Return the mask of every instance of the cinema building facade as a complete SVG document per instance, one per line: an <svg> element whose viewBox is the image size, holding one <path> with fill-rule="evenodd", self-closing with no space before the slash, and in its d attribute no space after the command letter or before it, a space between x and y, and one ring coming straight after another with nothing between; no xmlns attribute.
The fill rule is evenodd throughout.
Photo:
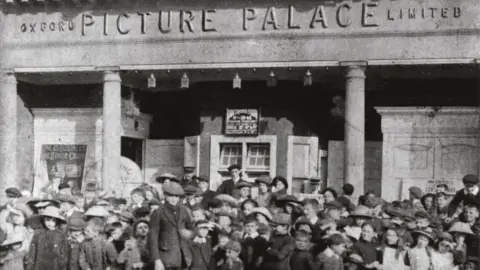
<svg viewBox="0 0 480 270"><path fill-rule="evenodd" d="M370 188L387 200L405 196L405 187L416 184L427 191L438 183L444 182L458 189L462 174L478 172L479 119L478 112L478 60L480 53L480 8L474 0L456 1L437 0L413 1L270 1L223 1L193 2L133 0L123 1L85 1L5 0L2 4L0 54L2 77L0 85L0 175L2 187L17 186L38 192L53 182L70 181L82 189L86 182L95 182L104 189L125 191L143 181L151 183L162 172L182 173L185 167L193 167L196 174L209 177L213 189L228 175L226 168L233 163L241 163L249 180L263 174L287 176L292 192L308 193L319 184L339 187L344 183L353 183L358 195ZM140 175L130 176L130 160L140 168Z"/></svg>

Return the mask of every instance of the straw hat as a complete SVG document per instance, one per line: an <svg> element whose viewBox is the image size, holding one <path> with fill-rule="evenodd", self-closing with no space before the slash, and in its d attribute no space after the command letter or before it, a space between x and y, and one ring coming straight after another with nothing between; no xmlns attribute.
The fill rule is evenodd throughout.
<svg viewBox="0 0 480 270"><path fill-rule="evenodd" d="M366 218L370 219L371 217L371 210L366 206L360 205L356 207L349 216L355 218Z"/></svg>
<svg viewBox="0 0 480 270"><path fill-rule="evenodd" d="M275 216L272 222L273 224L278 225L290 225L291 223L291 216L287 214L281 213Z"/></svg>
<svg viewBox="0 0 480 270"><path fill-rule="evenodd" d="M64 217L60 214L60 209L56 207L52 206L47 206L44 211L41 215L41 216L46 217L50 217L54 218L63 222L66 222Z"/></svg>
<svg viewBox="0 0 480 270"><path fill-rule="evenodd" d="M455 222L450 228L448 231L450 233L457 233L472 234L472 235L474 234L470 227L467 223L459 222Z"/></svg>
<svg viewBox="0 0 480 270"><path fill-rule="evenodd" d="M272 215L267 208L263 207L256 207L258 208L253 208L251 213L253 214L254 213L258 213L264 215L268 220L272 220L273 219Z"/></svg>
<svg viewBox="0 0 480 270"><path fill-rule="evenodd" d="M433 242L435 241L434 237L431 232L429 232L425 230L417 230L412 232L412 236L417 237L421 235L422 235L426 237L431 241Z"/></svg>
<svg viewBox="0 0 480 270"><path fill-rule="evenodd" d="M90 207L85 213L84 215L87 216L103 217L107 217L110 215L109 213L104 207L95 205L95 206Z"/></svg>
<svg viewBox="0 0 480 270"><path fill-rule="evenodd" d="M21 244L23 241L21 234L9 234L6 240L1 243L0 246L2 247L6 247L17 244Z"/></svg>
<svg viewBox="0 0 480 270"><path fill-rule="evenodd" d="M215 195L215 199L217 199L221 201L229 204L235 207L236 207L238 202L237 201L235 198L227 194L220 194L216 196Z"/></svg>

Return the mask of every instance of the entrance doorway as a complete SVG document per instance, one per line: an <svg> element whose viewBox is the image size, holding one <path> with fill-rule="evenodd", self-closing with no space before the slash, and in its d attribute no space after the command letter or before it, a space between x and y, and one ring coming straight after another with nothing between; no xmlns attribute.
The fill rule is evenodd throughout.
<svg viewBox="0 0 480 270"><path fill-rule="evenodd" d="M121 156L127 157L128 158L135 162L142 170L143 168L143 141L145 140L127 137L122 137L121 140Z"/></svg>

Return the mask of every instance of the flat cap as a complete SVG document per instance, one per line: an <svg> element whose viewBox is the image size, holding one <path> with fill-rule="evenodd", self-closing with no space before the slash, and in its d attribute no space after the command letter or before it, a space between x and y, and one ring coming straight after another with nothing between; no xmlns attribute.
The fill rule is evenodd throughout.
<svg viewBox="0 0 480 270"><path fill-rule="evenodd" d="M58 189L60 190L64 189L68 189L71 187L66 183L61 183L60 185L59 183Z"/></svg>
<svg viewBox="0 0 480 270"><path fill-rule="evenodd" d="M291 223L291 216L288 214L282 213L278 213L280 214L275 215L272 221L273 224L280 225L290 225Z"/></svg>
<svg viewBox="0 0 480 270"><path fill-rule="evenodd" d="M208 184L209 180L205 177L195 177L196 181L199 182L207 182Z"/></svg>
<svg viewBox="0 0 480 270"><path fill-rule="evenodd" d="M59 202L67 202L72 204L76 204L76 200L72 195L66 194L57 194L54 199Z"/></svg>
<svg viewBox="0 0 480 270"><path fill-rule="evenodd" d="M181 185L175 182L171 182L167 183L162 186L163 191L166 195L177 196L183 196L185 193Z"/></svg>
<svg viewBox="0 0 480 270"><path fill-rule="evenodd" d="M190 184L186 186L185 185L184 190L185 194L189 195L193 195L197 193L197 187L193 185Z"/></svg>
<svg viewBox="0 0 480 270"><path fill-rule="evenodd" d="M233 169L241 170L241 166L237 164L234 164L228 167L228 171L230 171L235 170Z"/></svg>
<svg viewBox="0 0 480 270"><path fill-rule="evenodd" d="M417 199L421 199L423 196L423 192L419 187L413 186L409 188L410 193Z"/></svg>
<svg viewBox="0 0 480 270"><path fill-rule="evenodd" d="M479 183L479 181L476 175L470 174L468 174L463 177L462 181L464 184L465 185L475 185Z"/></svg>
<svg viewBox="0 0 480 270"><path fill-rule="evenodd" d="M270 185L271 181L271 180L270 176L264 175L265 176L261 176L255 179L255 181L257 184L262 183L267 184L265 185Z"/></svg>
<svg viewBox="0 0 480 270"><path fill-rule="evenodd" d="M131 223L132 223L134 218L132 213L127 211L125 211L118 214L119 221L120 220L124 222Z"/></svg>
<svg viewBox="0 0 480 270"><path fill-rule="evenodd" d="M232 240L228 242L225 248L227 250L232 250L237 252L241 252L241 248L242 250L240 243L238 241L234 241Z"/></svg>
<svg viewBox="0 0 480 270"><path fill-rule="evenodd" d="M341 210L343 207L343 205L339 202L336 200L329 202L325 204L325 209Z"/></svg>
<svg viewBox="0 0 480 270"><path fill-rule="evenodd" d="M7 188L5 191L7 197L12 198L18 198L22 197L22 193L17 188L13 188L14 187L10 188Z"/></svg>
<svg viewBox="0 0 480 270"><path fill-rule="evenodd" d="M414 218L421 219L429 219L429 216L427 212L423 211L418 211L416 212L415 212L414 216L416 217Z"/></svg>
<svg viewBox="0 0 480 270"><path fill-rule="evenodd" d="M184 169L184 173L194 173L195 171L195 167L193 166L185 166Z"/></svg>
<svg viewBox="0 0 480 270"><path fill-rule="evenodd" d="M237 182L234 186L235 189L240 189L246 187L252 188L253 184L243 180L241 180Z"/></svg>
<svg viewBox="0 0 480 270"><path fill-rule="evenodd" d="M265 234L269 232L270 231L270 227L267 225L263 223L259 223L258 226L257 232L260 234Z"/></svg>

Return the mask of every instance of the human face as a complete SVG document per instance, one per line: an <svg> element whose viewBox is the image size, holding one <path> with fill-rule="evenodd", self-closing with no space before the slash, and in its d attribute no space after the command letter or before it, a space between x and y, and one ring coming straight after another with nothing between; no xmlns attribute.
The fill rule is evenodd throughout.
<svg viewBox="0 0 480 270"><path fill-rule="evenodd" d="M346 246L343 242L342 244L334 245L331 246L332 251L335 253L340 256L344 253L346 249Z"/></svg>
<svg viewBox="0 0 480 270"><path fill-rule="evenodd" d="M244 187L240 189L240 196L243 198L248 198L250 195L250 188L248 187Z"/></svg>
<svg viewBox="0 0 480 270"><path fill-rule="evenodd" d="M229 241L230 240L228 236L222 235L219 238L219 246L224 247L226 246Z"/></svg>
<svg viewBox="0 0 480 270"><path fill-rule="evenodd" d="M429 242L429 240L426 236L420 235L419 235L417 239L417 247L419 248L423 248L427 246L428 246Z"/></svg>
<svg viewBox="0 0 480 270"><path fill-rule="evenodd" d="M354 220L355 220L355 225L359 227L360 227L364 224L366 220L363 218L356 217Z"/></svg>
<svg viewBox="0 0 480 270"><path fill-rule="evenodd" d="M22 214L20 214L16 215L18 214L12 216L14 225L19 226L23 226L25 223L25 216Z"/></svg>
<svg viewBox="0 0 480 270"><path fill-rule="evenodd" d="M479 217L479 213L476 207L465 207L464 209L464 213L466 221L469 223L475 222L475 220Z"/></svg>
<svg viewBox="0 0 480 270"><path fill-rule="evenodd" d="M437 194L442 192L445 193L446 191L445 187L441 186L436 188L436 192Z"/></svg>
<svg viewBox="0 0 480 270"><path fill-rule="evenodd" d="M13 206L16 205L16 204L18 200L18 198L16 197L7 197L7 201L9 205Z"/></svg>
<svg viewBox="0 0 480 270"><path fill-rule="evenodd" d="M426 218L421 218L417 219L417 223L416 227L419 228L425 228L429 226L430 224L429 220Z"/></svg>
<svg viewBox="0 0 480 270"><path fill-rule="evenodd" d="M202 191L206 191L208 188L208 182L202 181L201 180L198 184L200 188Z"/></svg>
<svg viewBox="0 0 480 270"><path fill-rule="evenodd" d="M177 196L167 195L166 194L166 199L167 203L173 206L176 206L178 203L180 199L181 198Z"/></svg>
<svg viewBox="0 0 480 270"><path fill-rule="evenodd" d="M301 236L300 237L296 237L296 247L301 250L307 250L308 248L309 242L307 237Z"/></svg>
<svg viewBox="0 0 480 270"><path fill-rule="evenodd" d="M325 203L325 198L323 194L319 194L318 197L319 204L322 208Z"/></svg>
<svg viewBox="0 0 480 270"><path fill-rule="evenodd" d="M414 220L408 220L407 222L406 220L406 225L408 229L412 230L416 228L417 226L417 222Z"/></svg>
<svg viewBox="0 0 480 270"><path fill-rule="evenodd" d="M137 224L136 229L136 235L143 237L147 236L149 232L149 228L148 224L142 222L142 223Z"/></svg>
<svg viewBox="0 0 480 270"><path fill-rule="evenodd" d="M385 237L388 245L393 245L397 244L398 240L398 236L397 232L391 229L389 229L386 233Z"/></svg>
<svg viewBox="0 0 480 270"><path fill-rule="evenodd" d="M290 204L286 204L285 207L285 211L287 214L291 214L293 211L293 206Z"/></svg>
<svg viewBox="0 0 480 270"><path fill-rule="evenodd" d="M439 253L444 254L450 251L451 249L451 245L453 245L449 242L444 240L442 241L438 244L438 249Z"/></svg>
<svg viewBox="0 0 480 270"><path fill-rule="evenodd" d="M57 220L55 218L49 217L44 217L44 223L45 227L49 230L55 230L57 225Z"/></svg>
<svg viewBox="0 0 480 270"><path fill-rule="evenodd" d="M299 226L299 230L303 230L307 232L312 233L311 231L311 227L305 224L303 224Z"/></svg>
<svg viewBox="0 0 480 270"><path fill-rule="evenodd" d="M372 226L370 225L364 225L362 228L361 235L362 239L368 242L371 242L374 236L375 232Z"/></svg>
<svg viewBox="0 0 480 270"><path fill-rule="evenodd" d="M208 228L207 228L201 227L203 228L198 228L198 235L203 238L207 237L209 231Z"/></svg>
<svg viewBox="0 0 480 270"><path fill-rule="evenodd" d="M206 218L204 211L200 209L198 209L192 212L192 214L193 218L195 222L201 220L205 220Z"/></svg>
<svg viewBox="0 0 480 270"><path fill-rule="evenodd" d="M151 201L154 197L152 191L148 190L145 192L145 197L147 201Z"/></svg>
<svg viewBox="0 0 480 270"><path fill-rule="evenodd" d="M221 228L229 228L231 224L231 220L230 217L226 216L220 216L218 219L218 224L219 224Z"/></svg>
<svg viewBox="0 0 480 270"><path fill-rule="evenodd" d="M433 205L433 198L431 197L427 197L424 202L425 204L425 206L427 210L431 208Z"/></svg>
<svg viewBox="0 0 480 270"><path fill-rule="evenodd" d="M263 193L269 192L268 191L268 186L264 183L260 183L259 186L260 191Z"/></svg>
<svg viewBox="0 0 480 270"><path fill-rule="evenodd" d="M238 258L239 254L239 252L229 249L227 249L226 252L226 256L231 259L235 259Z"/></svg>
<svg viewBox="0 0 480 270"><path fill-rule="evenodd" d="M134 204L135 204L139 205L143 203L145 199L140 193L135 193L133 194L132 194L131 198Z"/></svg>
<svg viewBox="0 0 480 270"><path fill-rule="evenodd" d="M119 220L117 215L111 215L107 218L106 222L107 224L111 224L115 222L118 222Z"/></svg>
<svg viewBox="0 0 480 270"><path fill-rule="evenodd" d="M304 208L304 215L308 217L315 216L316 214L316 212L314 208L311 204L306 204Z"/></svg>
<svg viewBox="0 0 480 270"><path fill-rule="evenodd" d="M276 225L275 230L277 233L283 235L283 234L287 234L288 230L288 225Z"/></svg>
<svg viewBox="0 0 480 270"><path fill-rule="evenodd" d="M252 234L256 232L258 228L258 227L257 223L253 222L251 222L246 224L245 224L244 228L246 233L248 234Z"/></svg>
<svg viewBox="0 0 480 270"><path fill-rule="evenodd" d="M75 241L80 242L80 241L78 240L83 239L83 232L81 231L70 231L69 233L71 238L74 240L77 240Z"/></svg>
<svg viewBox="0 0 480 270"><path fill-rule="evenodd" d="M115 240L121 239L119 238L121 237L123 232L122 228L117 228L113 230L111 234L111 237Z"/></svg>
<svg viewBox="0 0 480 270"><path fill-rule="evenodd" d="M327 203L332 202L336 199L335 198L331 192L330 191L326 191L324 194L325 202Z"/></svg>
<svg viewBox="0 0 480 270"><path fill-rule="evenodd" d="M159 205L151 205L150 208L151 208L151 212L152 212L159 208Z"/></svg>
<svg viewBox="0 0 480 270"><path fill-rule="evenodd" d="M240 170L236 169L232 169L230 172L231 177L234 179L239 179L240 177Z"/></svg>
<svg viewBox="0 0 480 270"><path fill-rule="evenodd" d="M341 214L340 210L336 209L329 209L328 211L328 215L333 219L338 220L336 219L340 219Z"/></svg>
<svg viewBox="0 0 480 270"><path fill-rule="evenodd" d="M445 196L441 195L437 197L436 201L439 208L442 208L446 206L447 204L447 200Z"/></svg>
<svg viewBox="0 0 480 270"><path fill-rule="evenodd" d="M84 230L84 234L86 239L92 239L98 236L99 233L91 226L87 226Z"/></svg>
<svg viewBox="0 0 480 270"><path fill-rule="evenodd" d="M473 193L473 192L475 189L476 185L465 185L465 189L467 192L468 193Z"/></svg>
<svg viewBox="0 0 480 270"><path fill-rule="evenodd" d="M42 208L37 208L38 215L39 214L43 214L45 210L45 207L40 207Z"/></svg>
<svg viewBox="0 0 480 270"><path fill-rule="evenodd" d="M65 213L66 212L68 212L72 207L73 209L73 205L71 203L67 202L61 202L60 205L60 210Z"/></svg>
<svg viewBox="0 0 480 270"><path fill-rule="evenodd" d="M455 239L456 243L464 243L466 236L465 234L461 233L457 233L459 232L455 233Z"/></svg>
<svg viewBox="0 0 480 270"><path fill-rule="evenodd" d="M252 211L254 207L255 206L251 203L245 203L244 206L243 212L245 215L245 216L249 215Z"/></svg>

